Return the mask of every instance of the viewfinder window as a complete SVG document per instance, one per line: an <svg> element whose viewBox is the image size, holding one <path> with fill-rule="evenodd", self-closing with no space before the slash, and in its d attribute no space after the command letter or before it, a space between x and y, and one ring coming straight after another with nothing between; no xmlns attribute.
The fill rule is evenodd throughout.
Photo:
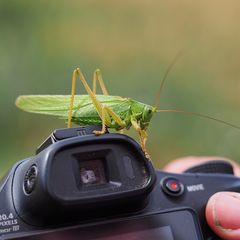
<svg viewBox="0 0 240 240"><path fill-rule="evenodd" d="M107 182L106 177L106 173L104 167L103 160L101 159L97 159L93 160L84 160L86 161L79 162L80 174L80 178L83 185L86 186L92 185L103 184Z"/></svg>

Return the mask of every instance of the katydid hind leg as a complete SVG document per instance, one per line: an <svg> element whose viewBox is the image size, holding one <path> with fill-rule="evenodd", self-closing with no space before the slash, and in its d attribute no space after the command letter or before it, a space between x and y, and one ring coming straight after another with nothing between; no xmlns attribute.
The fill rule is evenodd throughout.
<svg viewBox="0 0 240 240"><path fill-rule="evenodd" d="M109 94L103 79L102 77L102 73L101 73L100 69L96 69L94 72L93 79L93 93L96 94L97 86L97 82L98 82L100 87L103 94L104 95L109 95Z"/></svg>
<svg viewBox="0 0 240 240"><path fill-rule="evenodd" d="M104 105L102 108L101 120L102 118L102 130L100 131L95 130L92 132L96 135L101 135L106 133L106 117L107 113Z"/></svg>
<svg viewBox="0 0 240 240"><path fill-rule="evenodd" d="M74 100L75 90L75 86L77 77L78 75L86 91L91 99L93 104L97 111L101 119L102 119L102 110L103 106L99 101L96 96L90 88L84 76L79 68L78 68L74 70L72 80L72 93L70 102L70 106L68 120L68 127L71 127L72 125L71 121L72 117L72 113ZM107 116L106 114L105 119L106 124L110 124L112 122L108 114Z"/></svg>
<svg viewBox="0 0 240 240"><path fill-rule="evenodd" d="M72 118L73 106L74 103L75 89L77 74L77 70L76 68L73 72L72 79L71 94L70 103L68 117L68 128L71 128L72 126L72 120L71 122Z"/></svg>
<svg viewBox="0 0 240 240"><path fill-rule="evenodd" d="M126 126L125 122L121 119L119 115L118 115L111 109L106 106L103 106L102 111L101 117L102 121L102 130L100 131L95 131L93 132L97 135L105 134L106 132L106 126L110 126L111 122L106 122L107 117L109 119L111 119L112 118L118 125L120 128L124 128Z"/></svg>
<svg viewBox="0 0 240 240"><path fill-rule="evenodd" d="M79 68L79 75L80 79L84 86L92 101L94 106L96 109L98 113L100 118L103 120L103 106L104 108L104 114L105 122L106 126L110 126L112 121L111 118L122 128L124 128L126 124L125 123L120 117L120 116L113 111L113 110L108 107L103 105L97 98L95 94L90 88L87 83L82 73Z"/></svg>
<svg viewBox="0 0 240 240"><path fill-rule="evenodd" d="M82 83L84 87L91 99L98 112L99 115L101 115L102 110L102 105L97 99L95 95L90 88L84 76L79 68L77 68L73 71L72 80L71 94L70 103L68 117L68 127L71 128L72 126L72 121L73 107L75 94L76 82L77 77L79 76Z"/></svg>
<svg viewBox="0 0 240 240"><path fill-rule="evenodd" d="M100 118L101 118L103 122L104 119L104 125L109 126L111 125L111 118L122 128L124 128L126 124L125 123L120 117L119 115L118 115L111 109L106 106L103 105L97 98L95 94L90 88L84 76L79 68L77 68L74 72L74 91L75 89L75 80L77 75L79 75L81 81L84 87L92 101L92 102L98 113ZM105 131L106 133L106 130Z"/></svg>
<svg viewBox="0 0 240 240"><path fill-rule="evenodd" d="M91 99L93 104L96 109L96 110L101 118L102 118L102 112L103 104L101 104L101 103L97 98L94 92L92 91L87 82L85 79L85 78L80 69L78 67L77 72L78 70L78 74L83 85L88 94ZM111 122L111 120L109 116L107 114L106 117L106 124L112 123Z"/></svg>

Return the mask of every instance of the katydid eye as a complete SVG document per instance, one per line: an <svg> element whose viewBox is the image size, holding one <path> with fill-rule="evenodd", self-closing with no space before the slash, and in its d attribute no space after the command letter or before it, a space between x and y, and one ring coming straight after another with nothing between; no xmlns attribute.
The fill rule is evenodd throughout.
<svg viewBox="0 0 240 240"><path fill-rule="evenodd" d="M152 113L152 109L151 108L147 108L146 111L147 114L151 114Z"/></svg>

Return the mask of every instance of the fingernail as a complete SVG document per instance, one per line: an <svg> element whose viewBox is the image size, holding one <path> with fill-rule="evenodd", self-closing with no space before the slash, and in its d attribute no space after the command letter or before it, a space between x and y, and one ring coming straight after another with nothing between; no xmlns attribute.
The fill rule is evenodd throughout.
<svg viewBox="0 0 240 240"><path fill-rule="evenodd" d="M217 194L216 193L213 209L213 213L214 221L215 225L223 229L224 230L235 230L240 229L240 195L239 193L225 192L221 192Z"/></svg>

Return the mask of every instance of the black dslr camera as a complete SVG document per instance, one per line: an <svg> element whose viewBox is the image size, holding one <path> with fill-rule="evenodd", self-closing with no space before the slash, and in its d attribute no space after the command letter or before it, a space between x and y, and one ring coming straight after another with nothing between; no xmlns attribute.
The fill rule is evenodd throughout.
<svg viewBox="0 0 240 240"><path fill-rule="evenodd" d="M190 169L185 174L174 174L155 170L150 161L146 159L140 147L133 139L121 134L108 134L97 136L92 134L93 130L99 130L98 126L55 130L45 142L39 147L35 156L18 162L2 180L0 186L0 239L45 240L74 240L78 239L89 240L155 240L159 239L166 240L209 240L218 239L208 227L204 215L205 206L209 197L217 191L233 191L240 192L240 179L233 176L232 166L225 162L212 162Z"/></svg>

